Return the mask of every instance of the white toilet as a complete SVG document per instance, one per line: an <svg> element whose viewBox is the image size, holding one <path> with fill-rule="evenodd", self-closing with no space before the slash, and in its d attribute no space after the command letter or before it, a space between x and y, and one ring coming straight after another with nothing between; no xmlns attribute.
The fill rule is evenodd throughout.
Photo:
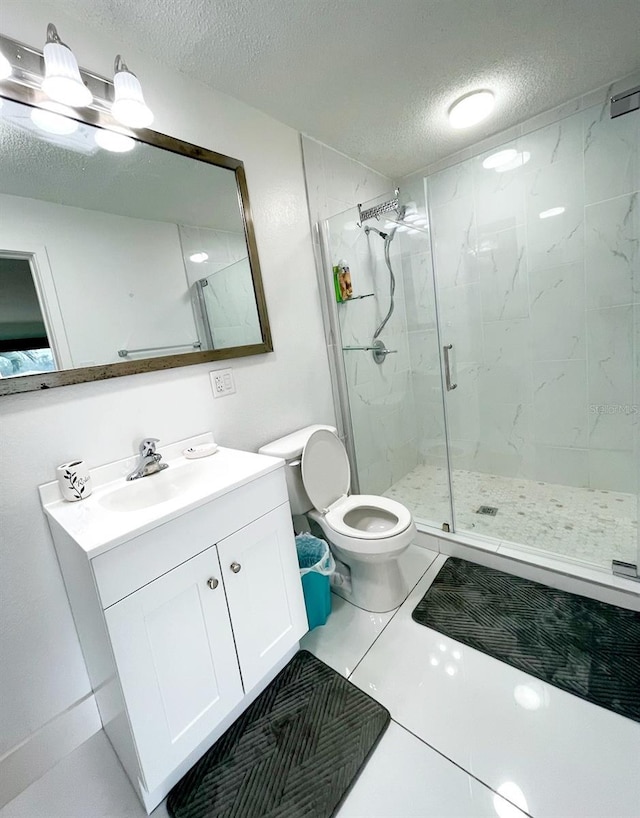
<svg viewBox="0 0 640 818"><path fill-rule="evenodd" d="M286 461L286 476L291 508L294 515L306 514L319 525L336 558L349 567L351 574L351 592L338 589L340 594L363 609L375 612L388 611L400 606L409 591L399 567L398 558L408 547L416 536L416 528L409 510L396 501L377 495L350 495L350 466L345 447L336 435L336 428L314 424L259 448L260 453L281 458Z"/></svg>

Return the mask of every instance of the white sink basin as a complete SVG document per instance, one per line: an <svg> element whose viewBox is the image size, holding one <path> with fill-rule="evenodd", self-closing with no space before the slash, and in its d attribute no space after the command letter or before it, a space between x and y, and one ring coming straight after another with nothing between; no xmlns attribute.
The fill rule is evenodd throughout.
<svg viewBox="0 0 640 818"><path fill-rule="evenodd" d="M57 480L40 486L42 505L52 524L61 527L91 558L188 511L192 510L260 477L283 467L283 461L272 457L221 447L211 456L193 460L186 459L182 454L185 448L213 442L213 435L209 432L160 447L163 460L170 467L158 473L128 482L125 477L137 466L138 458L133 456L91 469L93 493L81 502L68 502L62 499Z"/></svg>
<svg viewBox="0 0 640 818"><path fill-rule="evenodd" d="M170 467L158 473L123 483L117 488L98 497L98 503L107 510L119 513L128 513L151 507L172 500L188 489L196 486L198 482L205 478L203 470L198 468L198 461L193 461L188 464L175 467Z"/></svg>

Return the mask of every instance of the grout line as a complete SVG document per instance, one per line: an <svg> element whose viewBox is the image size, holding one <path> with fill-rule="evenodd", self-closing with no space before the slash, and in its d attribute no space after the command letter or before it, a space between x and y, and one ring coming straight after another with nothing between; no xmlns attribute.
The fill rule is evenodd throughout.
<svg viewBox="0 0 640 818"><path fill-rule="evenodd" d="M533 818L530 813L525 811L512 801L504 796L487 783L448 756L415 733L405 725L391 717L391 721L426 746L457 768L502 799L517 808L523 815L527 815Z"/></svg>
<svg viewBox="0 0 640 818"><path fill-rule="evenodd" d="M429 564L422 573L414 584L409 590L405 598L399 606L394 611L392 615L384 626L376 636L363 655L357 662L346 677L349 681L352 676L371 650L381 636L411 595L417 586L422 580L437 558L438 554ZM349 604L353 604L346 600L345 601ZM354 605L357 609L359 607Z"/></svg>

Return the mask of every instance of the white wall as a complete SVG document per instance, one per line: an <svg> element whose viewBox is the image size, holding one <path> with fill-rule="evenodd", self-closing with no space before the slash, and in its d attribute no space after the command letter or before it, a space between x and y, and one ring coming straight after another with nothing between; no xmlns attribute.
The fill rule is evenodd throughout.
<svg viewBox="0 0 640 818"><path fill-rule="evenodd" d="M0 520L1 551L0 710L2 743L0 752L8 751L89 693L89 684L49 533L38 502L37 485L53 478L55 465L76 456L96 465L132 454L139 439L150 434L168 442L211 428L221 444L249 449L303 425L334 420L330 382L316 282L298 133L241 103L194 82L144 56L127 51L127 59L141 79L159 131L244 160L275 350L273 354L232 361L238 394L213 402L208 372L215 366L203 365L2 398L0 444L2 516ZM3 34L40 46L47 22L53 18L82 65L109 76L119 46L48 6L7 0L3 4Z"/></svg>
<svg viewBox="0 0 640 818"><path fill-rule="evenodd" d="M39 246L44 247L55 283L55 293L47 296L57 298L72 359L62 362L65 368L119 362L118 350L192 343L198 339L183 260L177 226L169 223L138 219L26 198L0 194L0 246L10 242L13 249L19 248L27 252Z"/></svg>

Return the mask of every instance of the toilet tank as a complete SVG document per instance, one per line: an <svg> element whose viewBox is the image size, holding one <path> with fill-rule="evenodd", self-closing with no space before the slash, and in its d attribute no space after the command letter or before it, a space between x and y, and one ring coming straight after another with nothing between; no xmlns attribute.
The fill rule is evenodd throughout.
<svg viewBox="0 0 640 818"><path fill-rule="evenodd" d="M313 505L306 492L302 481L301 462L302 453L311 434L318 430L327 430L337 434L336 428L330 425L315 424L306 427L262 446L259 450L260 454L281 458L286 461L285 472L290 504L294 515L304 514L312 509Z"/></svg>

